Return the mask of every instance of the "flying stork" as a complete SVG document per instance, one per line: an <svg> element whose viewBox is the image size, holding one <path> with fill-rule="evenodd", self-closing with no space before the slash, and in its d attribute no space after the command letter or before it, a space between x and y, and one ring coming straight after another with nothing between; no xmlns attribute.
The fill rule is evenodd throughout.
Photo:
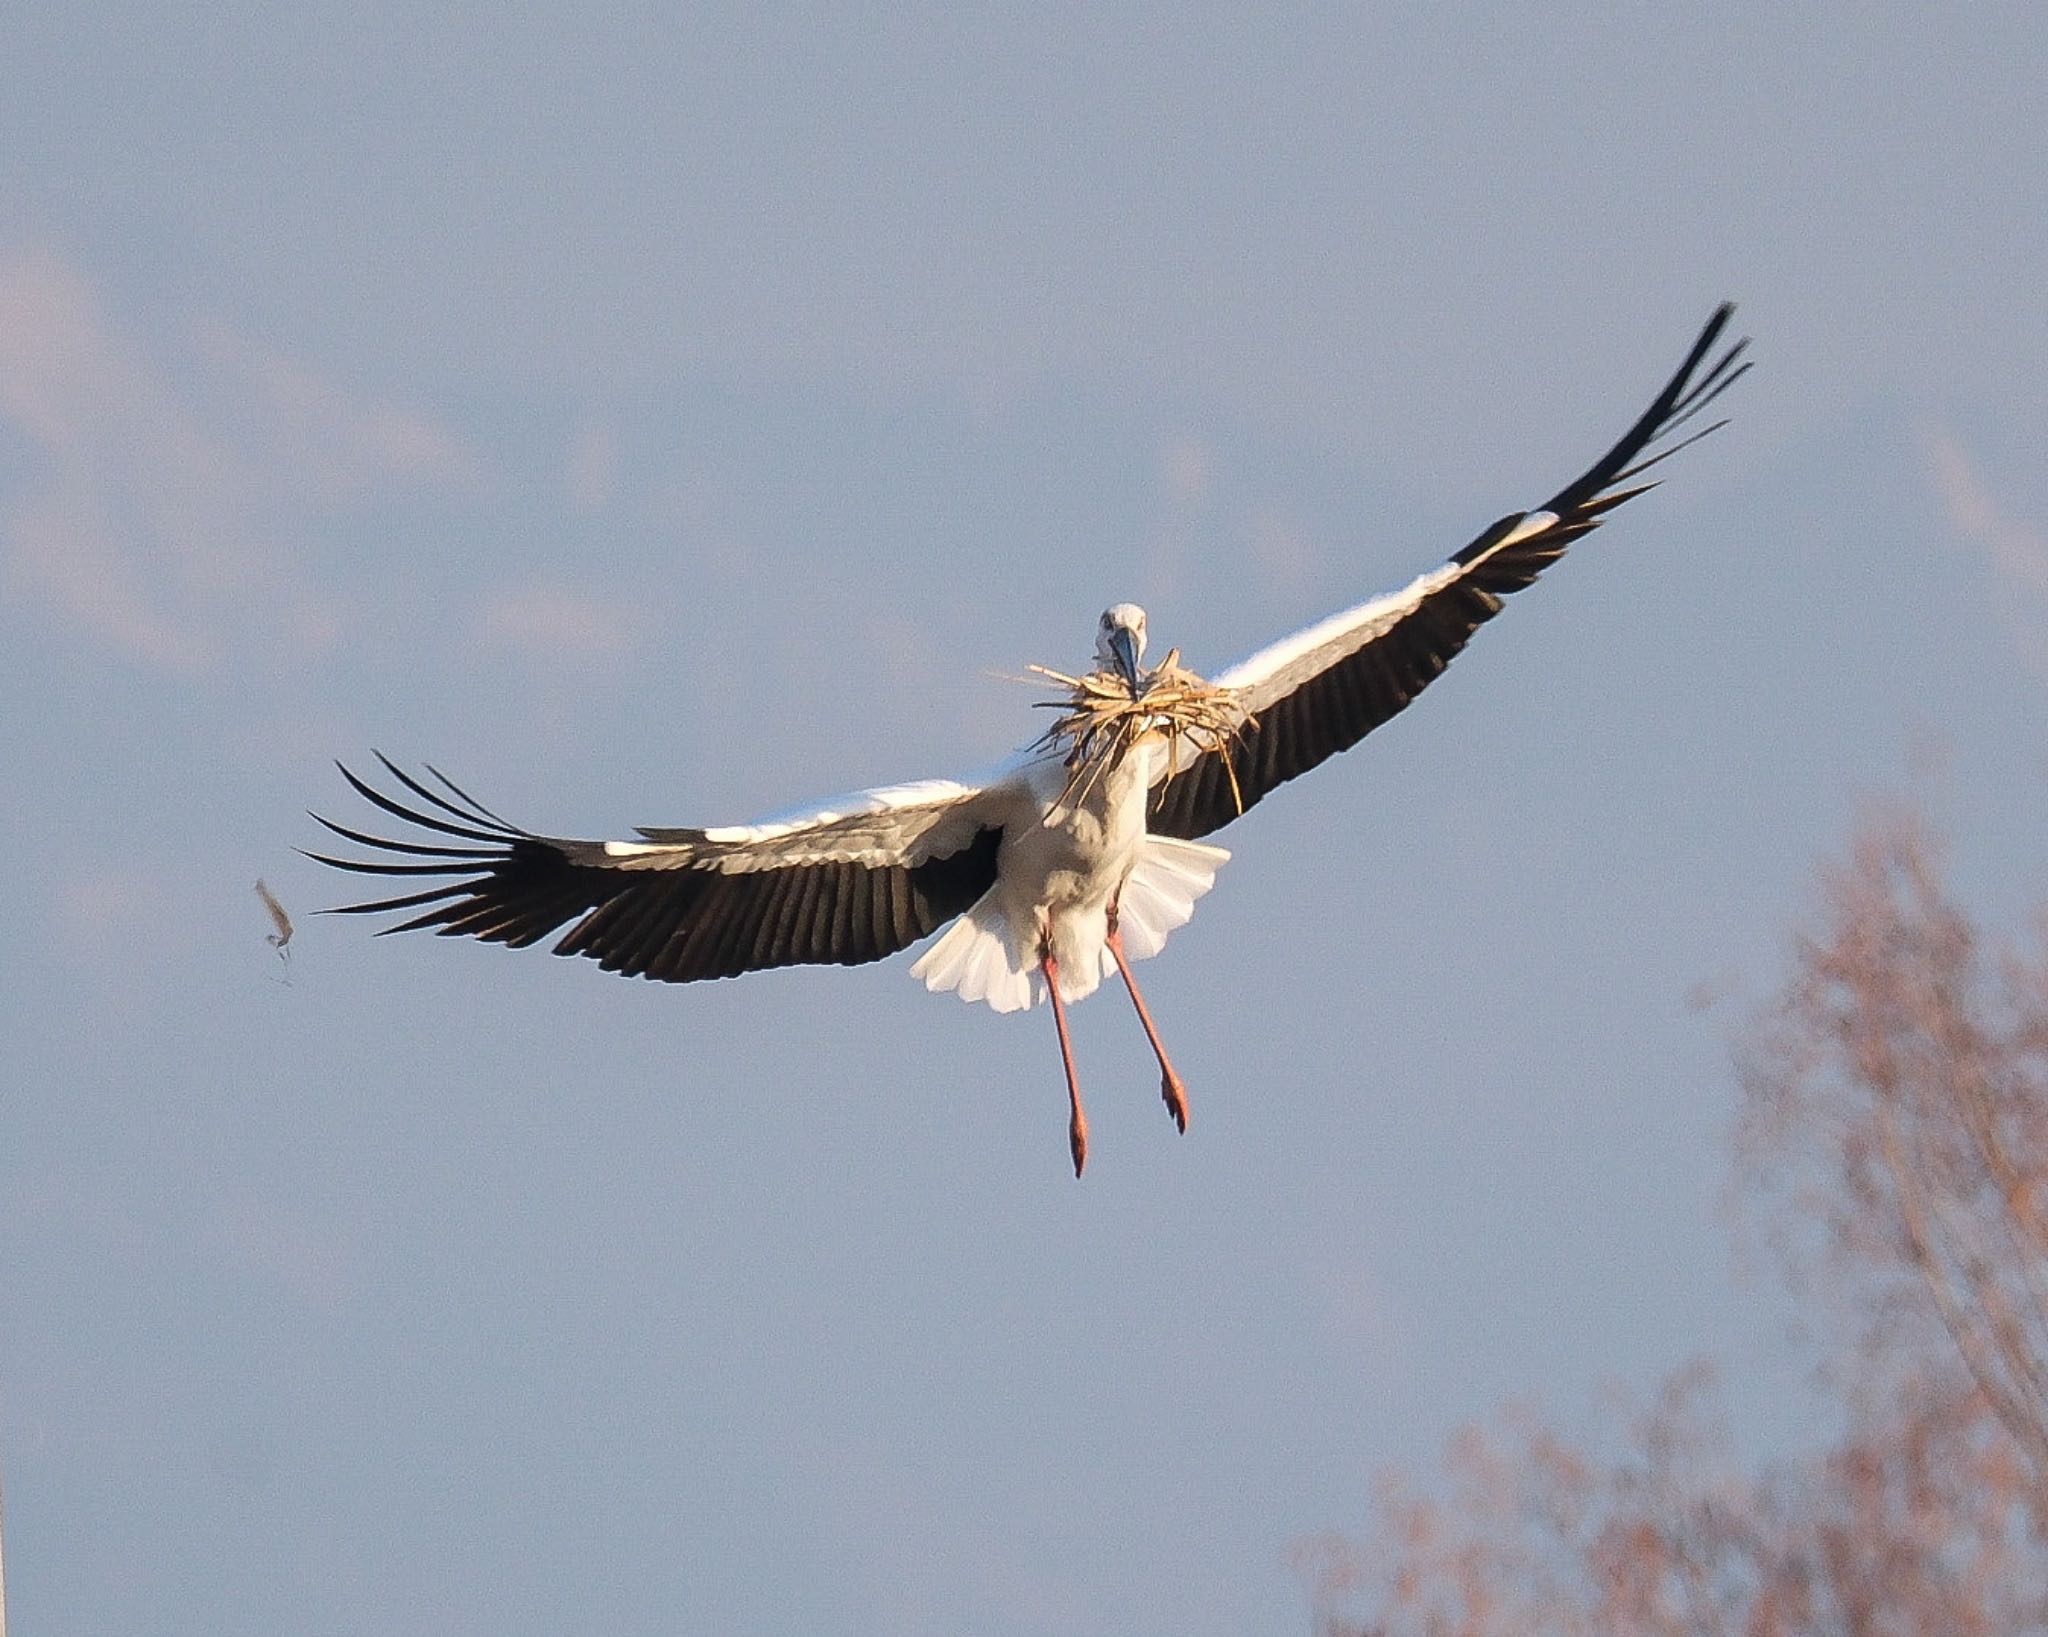
<svg viewBox="0 0 2048 1637"><path fill-rule="evenodd" d="M1336 614L1262 649L1216 676L1236 731L1198 746L1149 731L1080 789L1061 745L1040 740L976 781L932 780L867 789L741 826L640 829L632 840L584 841L538 835L503 820L429 766L431 784L378 757L400 796L340 769L360 797L413 828L396 841L319 819L328 830L383 857L315 859L342 869L381 876L442 878L425 890L341 907L340 913L419 911L385 932L421 929L526 947L566 926L554 953L584 956L619 974L680 983L802 963L855 964L878 960L946 928L910 969L931 988L1008 1013L1050 999L1070 1101L1070 1150L1077 1177L1086 1161L1086 1126L1064 1011L1115 972L1127 987L1161 1069L1163 1098L1178 1129L1186 1131L1188 1098L1130 969L1185 923L1229 853L1201 839L1400 712L1501 608L1620 503L1653 487L1641 474L1722 423L1668 440L1747 370L1744 339L1719 347L1733 307L1722 305L1647 410L1593 465L1538 508L1501 517L1443 564L1400 590ZM1120 602L1100 616L1095 659L1137 696L1145 684L1146 612Z"/></svg>

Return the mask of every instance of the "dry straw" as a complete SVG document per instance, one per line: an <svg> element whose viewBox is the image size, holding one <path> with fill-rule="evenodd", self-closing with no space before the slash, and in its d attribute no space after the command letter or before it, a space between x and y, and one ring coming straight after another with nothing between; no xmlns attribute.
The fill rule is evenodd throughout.
<svg viewBox="0 0 2048 1637"><path fill-rule="evenodd" d="M1072 774L1053 811L1054 815L1086 797L1096 784L1149 731L1165 732L1171 773L1178 771L1183 745L1191 745L1198 754L1220 753L1238 812L1244 809L1229 746L1255 719L1240 706L1232 689L1214 686L1179 664L1179 649L1173 649L1134 692L1121 675L1103 670L1077 677L1034 663L1029 671L1067 689L1065 698L1039 701L1036 707L1064 712L1038 740L1041 746L1069 745L1066 763Z"/></svg>

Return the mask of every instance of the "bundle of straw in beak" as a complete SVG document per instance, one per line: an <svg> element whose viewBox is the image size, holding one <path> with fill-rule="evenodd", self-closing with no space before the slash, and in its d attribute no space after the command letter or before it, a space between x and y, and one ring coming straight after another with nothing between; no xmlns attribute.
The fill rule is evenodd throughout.
<svg viewBox="0 0 2048 1637"><path fill-rule="evenodd" d="M1066 764L1072 774L1048 821L1078 800L1146 734L1157 730L1166 736L1170 773L1177 770L1184 746L1197 754L1220 752L1239 813L1244 809L1228 747L1254 719L1238 704L1232 690L1214 686L1180 664L1176 648L1133 689L1120 673L1100 670L1078 678L1034 663L1029 671L1067 689L1065 698L1038 702L1037 708L1063 711L1037 742L1045 746L1068 745Z"/></svg>

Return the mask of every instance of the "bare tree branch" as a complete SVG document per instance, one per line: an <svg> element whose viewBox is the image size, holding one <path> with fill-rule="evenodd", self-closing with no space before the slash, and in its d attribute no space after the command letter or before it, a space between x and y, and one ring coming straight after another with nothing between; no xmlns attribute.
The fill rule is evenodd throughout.
<svg viewBox="0 0 2048 1637"><path fill-rule="evenodd" d="M1492 1637L1529 1632L1664 1637L1978 1637L2048 1628L2048 960L1987 942L1946 891L1939 851L1918 819L1898 816L1868 825L1842 865L1827 872L1817 923L1799 939L1780 1000L1743 1055L1738 1190L1798 1300L1831 1297L1834 1326L1823 1384L1842 1394L1846 1431L1832 1447L1754 1477L1736 1471L1705 1371L1681 1371L1613 1447L1578 1449L1526 1416L1460 1434L1432 1493L1384 1484L1373 1530L1362 1542L1324 1536L1299 1555L1321 1637Z"/></svg>

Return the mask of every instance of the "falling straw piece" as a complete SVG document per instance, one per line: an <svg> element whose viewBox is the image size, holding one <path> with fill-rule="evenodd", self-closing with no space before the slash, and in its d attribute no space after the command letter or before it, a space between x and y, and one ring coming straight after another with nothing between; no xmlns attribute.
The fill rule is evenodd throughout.
<svg viewBox="0 0 2048 1637"><path fill-rule="evenodd" d="M283 906L260 877L255 884L254 890L264 905L276 930L266 937L266 941L284 958L288 958L288 946L293 934L293 925Z"/></svg>

